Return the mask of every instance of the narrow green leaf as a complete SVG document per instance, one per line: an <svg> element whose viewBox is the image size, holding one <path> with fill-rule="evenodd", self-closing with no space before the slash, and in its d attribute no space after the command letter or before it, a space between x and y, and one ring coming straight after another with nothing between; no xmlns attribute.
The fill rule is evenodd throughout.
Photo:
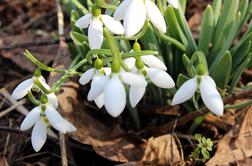
<svg viewBox="0 0 252 166"><path fill-rule="evenodd" d="M220 15L222 4L222 0L214 0L214 3L213 1L212 5L214 16L215 26L217 23Z"/></svg>
<svg viewBox="0 0 252 166"><path fill-rule="evenodd" d="M229 49L232 44L232 42L239 28L239 26L241 14L239 11L235 20L230 27L230 30L226 39L225 42L224 46L223 46L217 55L213 54L214 55L211 55L210 59L207 60L209 61L211 65L210 66L210 70L209 68L210 73L212 73L214 69L218 64L222 58L225 54L225 52Z"/></svg>
<svg viewBox="0 0 252 166"><path fill-rule="evenodd" d="M239 67L237 67L236 71L233 76L229 91L229 93L232 93L235 88L237 85L243 72L246 67L247 69L247 66L251 60L251 58L252 54L250 53Z"/></svg>
<svg viewBox="0 0 252 166"><path fill-rule="evenodd" d="M233 24L233 22L236 18L239 5L239 0L230 0L232 1L227 0L225 1L224 2L223 9L218 21L216 29L213 40L213 44L212 53L215 54L219 51L217 50L221 50L226 41L225 38L226 36L222 34L225 32L228 34L230 33L226 30Z"/></svg>
<svg viewBox="0 0 252 166"><path fill-rule="evenodd" d="M71 38L76 45L81 46L83 45L83 43L88 41L88 39L86 35L76 32L72 31L70 33Z"/></svg>
<svg viewBox="0 0 252 166"><path fill-rule="evenodd" d="M241 27L243 25L245 18L246 20L247 9L248 11L249 0L240 0L239 9L237 9L241 12L242 16L241 14L241 21L242 19L241 23Z"/></svg>
<svg viewBox="0 0 252 166"><path fill-rule="evenodd" d="M232 57L229 51L227 51L220 62L219 63L216 67L212 74L211 75L213 79L214 79L216 83L219 88L224 89L229 81L230 75L232 68Z"/></svg>
<svg viewBox="0 0 252 166"><path fill-rule="evenodd" d="M176 85L178 88L182 86L186 81L190 79L191 78L189 78L186 76L182 74L179 74L177 78Z"/></svg>
<svg viewBox="0 0 252 166"><path fill-rule="evenodd" d="M233 72L237 67L246 57L246 56L249 52L251 47L251 42L252 44L251 39L249 42L245 43L242 45L241 46L235 53L234 55L233 53Z"/></svg>
<svg viewBox="0 0 252 166"><path fill-rule="evenodd" d="M182 30L178 22L175 14L174 9L171 5L169 5L165 13L165 18L168 24L169 29L171 32L171 34L174 34L174 37L177 38L179 37L181 42L187 47L188 47L188 41L185 36L185 35Z"/></svg>
<svg viewBox="0 0 252 166"><path fill-rule="evenodd" d="M187 0L179 0L180 2L181 8L183 13L185 14L186 8Z"/></svg>
<svg viewBox="0 0 252 166"><path fill-rule="evenodd" d="M146 31L143 37L140 39L144 46L144 49L154 50L158 50L158 51L160 50L159 45L159 43L156 35L153 28L149 23Z"/></svg>
<svg viewBox="0 0 252 166"><path fill-rule="evenodd" d="M192 34L192 33L189 27L186 19L184 14L182 10L175 10L175 12L177 19L178 22L185 35L187 40L188 40L188 51L190 54L190 55L197 50L197 46Z"/></svg>
<svg viewBox="0 0 252 166"><path fill-rule="evenodd" d="M210 43L211 43L213 31L214 29L214 19L213 10L211 6L209 4L205 11L203 17L201 25L201 30L200 34L198 50L202 51L205 55L207 55Z"/></svg>

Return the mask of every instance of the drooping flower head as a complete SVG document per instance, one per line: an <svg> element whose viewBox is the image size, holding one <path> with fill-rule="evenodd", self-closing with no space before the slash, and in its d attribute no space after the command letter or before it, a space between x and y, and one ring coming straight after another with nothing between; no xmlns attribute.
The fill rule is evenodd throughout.
<svg viewBox="0 0 252 166"><path fill-rule="evenodd" d="M120 35L124 33L124 28L120 22L115 20L110 16L101 14L101 10L99 7L95 6L94 6L92 10L92 13L84 15L76 21L75 25L80 28L88 28L88 37L89 45L91 49L97 49L101 48L103 41L103 25L111 32L117 35Z"/></svg>
<svg viewBox="0 0 252 166"><path fill-rule="evenodd" d="M202 74L204 75L198 75L193 78L188 80L179 88L174 97L172 101L172 105L176 105L184 102L188 100L193 97L193 96L199 87L200 94L203 101L206 106L210 111L219 116L223 115L224 107L223 101L218 91L215 83L213 79L207 74Z"/></svg>
<svg viewBox="0 0 252 166"><path fill-rule="evenodd" d="M33 149L37 152L41 149L45 142L47 138L48 127L52 126L55 129L64 133L76 131L76 128L69 122L65 119L57 112L55 108L51 106L52 105L48 103L48 99L45 95L41 95L41 104L38 106L32 109L27 115L23 121L20 127L20 130L27 130L34 126L32 132L32 138L31 138Z"/></svg>
<svg viewBox="0 0 252 166"><path fill-rule="evenodd" d="M43 93L46 93L42 90L46 90L49 91L50 89L49 85L46 83L45 79L41 74L39 70L36 70L34 75L33 77L23 81L16 87L12 93L12 98L16 100L18 100L24 97L33 90L35 91L39 91ZM47 94L46 95L48 99L48 103L49 103L55 108L59 107L58 106L58 101L56 96L55 93L52 92Z"/></svg>
<svg viewBox="0 0 252 166"><path fill-rule="evenodd" d="M138 33L142 28L143 27L146 20L149 19L152 24L159 30L163 33L167 32L166 31L166 24L162 14L161 13L157 6L150 0L124 0L118 7L115 12L113 17L117 20L123 20L123 24L125 29L125 33L126 37L131 37Z"/></svg>
<svg viewBox="0 0 252 166"><path fill-rule="evenodd" d="M168 89L172 88L176 85L175 84L173 80L169 74L165 72L167 69L164 63L159 59L153 55L144 55L144 56L133 58L128 58L124 60L125 64L129 67L130 70L145 79L149 79L152 83L158 87ZM138 87L134 86L130 86L129 96L130 98L130 102L132 107L135 107L142 98L145 92L146 88L146 86L142 87L138 86ZM133 47L135 52L136 51L140 51L140 45L136 42L135 42Z"/></svg>

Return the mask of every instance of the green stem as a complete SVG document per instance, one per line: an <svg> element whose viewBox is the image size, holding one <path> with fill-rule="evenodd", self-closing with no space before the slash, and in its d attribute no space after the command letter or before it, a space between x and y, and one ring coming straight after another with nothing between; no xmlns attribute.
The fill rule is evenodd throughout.
<svg viewBox="0 0 252 166"><path fill-rule="evenodd" d="M46 94L48 94L52 93L52 90L49 90L43 86L43 85L36 76L34 79L34 83Z"/></svg>
<svg viewBox="0 0 252 166"><path fill-rule="evenodd" d="M28 92L28 97L31 102L36 105L39 105L40 103L40 101L35 98L31 91Z"/></svg>
<svg viewBox="0 0 252 166"><path fill-rule="evenodd" d="M182 51L186 53L187 52L187 48L181 43L177 40L162 33L158 31L156 31L157 33L160 37L162 39L173 44L177 47Z"/></svg>
<svg viewBox="0 0 252 166"><path fill-rule="evenodd" d="M252 100L251 100L237 104L233 105L227 105L226 104L225 109L239 109L243 108L252 104Z"/></svg>

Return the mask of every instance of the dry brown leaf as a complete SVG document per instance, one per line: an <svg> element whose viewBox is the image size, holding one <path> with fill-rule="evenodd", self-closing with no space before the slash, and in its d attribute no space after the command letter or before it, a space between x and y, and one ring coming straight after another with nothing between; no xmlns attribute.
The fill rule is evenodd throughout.
<svg viewBox="0 0 252 166"><path fill-rule="evenodd" d="M6 158L7 157L0 157L0 166L9 166L8 162Z"/></svg>
<svg viewBox="0 0 252 166"><path fill-rule="evenodd" d="M168 134L169 135L165 135L157 137L156 138L152 137L148 140L147 147L146 147L144 156L142 160L142 162L146 165L173 165L173 163L177 163L177 162L181 161L180 153L179 152L176 144L172 136Z"/></svg>
<svg viewBox="0 0 252 166"><path fill-rule="evenodd" d="M218 145L217 150L215 154L206 164L207 166L224 165L229 165L232 163L236 163L241 160L243 160L252 156L252 107L249 107L246 111L244 116L241 118L239 120L234 126L218 143Z"/></svg>

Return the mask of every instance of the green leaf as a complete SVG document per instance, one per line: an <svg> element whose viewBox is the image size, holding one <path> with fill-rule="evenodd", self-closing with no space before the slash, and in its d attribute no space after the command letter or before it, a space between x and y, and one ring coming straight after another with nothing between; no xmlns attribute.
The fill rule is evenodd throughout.
<svg viewBox="0 0 252 166"><path fill-rule="evenodd" d="M197 50L197 46L192 34L192 33L189 27L186 19L184 14L182 10L176 10L174 11L177 18L177 20L186 37L186 38L188 41L188 51L190 54L190 55Z"/></svg>
<svg viewBox="0 0 252 166"><path fill-rule="evenodd" d="M84 42L87 42L88 40L87 36L83 34L76 32L72 31L71 30L70 35L74 43L78 46L82 46Z"/></svg>
<svg viewBox="0 0 252 166"><path fill-rule="evenodd" d="M239 67L236 68L236 71L233 76L229 91L229 93L232 93L235 88L237 85L243 72L246 67L247 69L247 67L251 60L252 53L248 54L246 58Z"/></svg>
<svg viewBox="0 0 252 166"><path fill-rule="evenodd" d="M230 30L228 32L228 36L226 38L225 43L224 45L216 56L215 55L214 53L211 53L211 56L209 60L211 64L210 67L210 73L212 73L217 64L221 61L222 57L226 54L225 53L229 48L232 44L232 42L234 38L239 27L240 20L241 14L239 11L235 20L230 27Z"/></svg>
<svg viewBox="0 0 252 166"><path fill-rule="evenodd" d="M200 116L196 118L191 125L189 130L191 131L189 132L193 132L196 128L202 124L205 119L205 116Z"/></svg>
<svg viewBox="0 0 252 166"><path fill-rule="evenodd" d="M245 43L242 45L241 46L235 53L233 56L233 72L237 67L246 57L246 56L249 52L251 48L251 45L252 41L248 41L250 42Z"/></svg>
<svg viewBox="0 0 252 166"><path fill-rule="evenodd" d="M220 15L222 4L222 0L214 0L214 3L213 1L212 5L214 16L215 26L218 22L218 20Z"/></svg>
<svg viewBox="0 0 252 166"><path fill-rule="evenodd" d="M224 2L223 9L219 19L217 25L213 40L213 45L212 52L214 56L218 51L222 49L224 43L226 42L224 33L228 34L230 33L226 30L233 24L233 22L236 18L239 5L239 0L230 0L232 1L227 0L225 1ZM237 26L239 27L240 23L239 25L239 22ZM236 23L237 25L237 22Z"/></svg>
<svg viewBox="0 0 252 166"><path fill-rule="evenodd" d="M200 143L201 143L202 135L197 133L197 134L194 135L195 140L196 140Z"/></svg>
<svg viewBox="0 0 252 166"><path fill-rule="evenodd" d="M146 26L148 26L146 31L143 37L140 39L143 44L144 48L145 49L154 50L158 50L158 51L160 50L159 45L158 39L154 31L153 27L149 24Z"/></svg>
<svg viewBox="0 0 252 166"><path fill-rule="evenodd" d="M211 76L215 81L218 87L222 89L225 89L226 86L229 81L230 76L232 68L232 57L229 51L227 51L219 63L216 67L211 75Z"/></svg>
<svg viewBox="0 0 252 166"><path fill-rule="evenodd" d="M181 8L183 13L185 14L186 8L186 6L187 0L179 0L180 2Z"/></svg>
<svg viewBox="0 0 252 166"><path fill-rule="evenodd" d="M208 151L204 146L201 150L201 153L204 159L209 159L210 157L210 155Z"/></svg>
<svg viewBox="0 0 252 166"><path fill-rule="evenodd" d="M165 18L168 24L169 29L171 32L172 35L173 33L175 38L180 38L180 40L187 48L188 46L188 40L187 40L185 35L182 30L178 22L175 14L174 9L171 5L169 5L165 13Z"/></svg>
<svg viewBox="0 0 252 166"><path fill-rule="evenodd" d="M201 30L199 39L199 43L198 50L202 51L205 55L207 55L210 43L211 43L213 31L214 29L214 19L213 10L211 6L209 4L208 6L204 13L201 25Z"/></svg>
<svg viewBox="0 0 252 166"><path fill-rule="evenodd" d="M241 18L242 22L241 20L241 26L242 26L246 18L246 16L248 9L249 0L240 0L239 9L237 9L241 12L242 16L241 14Z"/></svg>
<svg viewBox="0 0 252 166"><path fill-rule="evenodd" d="M176 85L178 88L182 86L186 81L190 79L191 78L189 78L186 76L182 74L179 74L177 78Z"/></svg>

